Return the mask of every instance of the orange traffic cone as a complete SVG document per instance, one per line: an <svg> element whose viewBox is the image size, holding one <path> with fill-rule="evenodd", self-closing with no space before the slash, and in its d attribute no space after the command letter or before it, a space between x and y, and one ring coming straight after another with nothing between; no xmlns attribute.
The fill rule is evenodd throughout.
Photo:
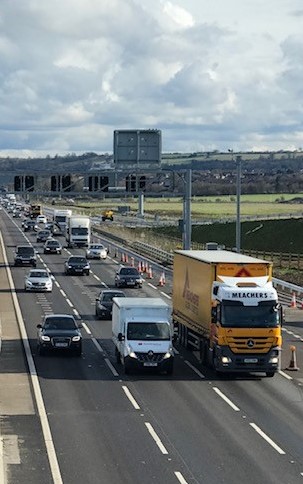
<svg viewBox="0 0 303 484"><path fill-rule="evenodd" d="M125 263L128 263L128 254L125 254Z"/></svg>
<svg viewBox="0 0 303 484"><path fill-rule="evenodd" d="M124 264L125 260L125 254L123 253L121 253L121 260Z"/></svg>
<svg viewBox="0 0 303 484"><path fill-rule="evenodd" d="M297 365L296 358L296 347L294 346L290 346L291 353L291 357L289 365L286 369L287 370L294 371L298 371L299 369Z"/></svg>
<svg viewBox="0 0 303 484"><path fill-rule="evenodd" d="M297 308L296 299L296 295L293 291L291 302L291 306L289 307L293 308Z"/></svg>
<svg viewBox="0 0 303 484"><path fill-rule="evenodd" d="M148 279L152 279L153 277L152 266L149 266L148 273L148 277L147 275Z"/></svg>
<svg viewBox="0 0 303 484"><path fill-rule="evenodd" d="M138 270L141 274L142 270L142 264L140 260L138 263Z"/></svg>
<svg viewBox="0 0 303 484"><path fill-rule="evenodd" d="M134 267L134 257L131 257L131 267Z"/></svg>
<svg viewBox="0 0 303 484"><path fill-rule="evenodd" d="M163 271L162 274L160 276L158 285L161 286L161 287L165 285L165 275Z"/></svg>

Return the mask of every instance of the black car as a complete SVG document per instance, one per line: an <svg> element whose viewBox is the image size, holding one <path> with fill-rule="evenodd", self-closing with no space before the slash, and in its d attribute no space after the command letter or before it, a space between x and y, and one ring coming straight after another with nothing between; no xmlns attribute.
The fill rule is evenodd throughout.
<svg viewBox="0 0 303 484"><path fill-rule="evenodd" d="M37 262L35 249L32 246L28 245L21 245L16 247L14 258L14 264L15 266L24 265L31 265L34 267L36 267Z"/></svg>
<svg viewBox="0 0 303 484"><path fill-rule="evenodd" d="M23 228L24 232L29 231L33 231L35 230L36 222L33 220L25 220L23 224Z"/></svg>
<svg viewBox="0 0 303 484"><path fill-rule="evenodd" d="M60 226L57 224L53 222L47 222L45 225L45 229L46 229L50 230L53 235L56 236L60 236L64 235L62 230Z"/></svg>
<svg viewBox="0 0 303 484"><path fill-rule="evenodd" d="M44 245L44 254L48 253L52 253L61 254L62 250L62 247L60 243L56 240L51 238L51 239L46 240L45 244Z"/></svg>
<svg viewBox="0 0 303 484"><path fill-rule="evenodd" d="M143 279L140 274L138 270L134 267L129 267L121 266L116 273L115 278L115 286L117 287L128 286L139 287L141 288L143 283Z"/></svg>
<svg viewBox="0 0 303 484"><path fill-rule="evenodd" d="M81 256L71 255L65 263L64 265L65 269L65 274L68 275L70 274L89 275L90 271L90 264L88 260L85 257Z"/></svg>
<svg viewBox="0 0 303 484"><path fill-rule="evenodd" d="M48 230L40 230L37 234L37 242L44 242L51 237L51 232Z"/></svg>
<svg viewBox="0 0 303 484"><path fill-rule="evenodd" d="M82 324L77 323L72 315L64 314L45 315L42 324L37 325L38 330L37 341L37 351L39 355L43 355L47 350L61 350L73 352L77 356L81 356L82 350L82 336L80 330Z"/></svg>
<svg viewBox="0 0 303 484"><path fill-rule="evenodd" d="M110 319L112 314L112 307L113 303L112 301L113 297L126 297L125 293L122 291L116 290L106 289L101 291L99 295L96 299L95 314L97 318L102 319Z"/></svg>

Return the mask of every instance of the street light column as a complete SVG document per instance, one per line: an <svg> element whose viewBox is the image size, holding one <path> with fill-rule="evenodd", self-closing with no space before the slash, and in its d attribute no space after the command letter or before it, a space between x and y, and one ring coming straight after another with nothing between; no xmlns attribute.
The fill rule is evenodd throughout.
<svg viewBox="0 0 303 484"><path fill-rule="evenodd" d="M237 174L236 193L237 205L236 226L236 249L237 253L241 253L241 219L240 210L241 188L241 156L237 156L236 159Z"/></svg>

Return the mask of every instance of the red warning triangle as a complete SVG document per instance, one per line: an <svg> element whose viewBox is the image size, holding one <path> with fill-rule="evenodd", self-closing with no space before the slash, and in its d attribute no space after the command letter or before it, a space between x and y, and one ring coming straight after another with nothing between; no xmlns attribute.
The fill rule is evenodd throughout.
<svg viewBox="0 0 303 484"><path fill-rule="evenodd" d="M236 273L235 277L250 277L251 275L247 269L243 268L240 269L238 273Z"/></svg>

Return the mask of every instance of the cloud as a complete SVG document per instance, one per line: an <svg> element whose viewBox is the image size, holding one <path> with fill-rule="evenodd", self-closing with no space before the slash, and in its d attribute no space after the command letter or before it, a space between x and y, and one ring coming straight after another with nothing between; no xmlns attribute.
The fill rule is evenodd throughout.
<svg viewBox="0 0 303 484"><path fill-rule="evenodd" d="M38 0L20 0L16 2L2 2L0 16L1 33L0 40L0 154L11 150L34 151L112 151L113 130L118 129L162 128L164 146L166 150L194 151L197 147L225 150L232 147L244 150L259 146L282 150L287 145L296 146L302 130L302 57L301 8L298 0L293 0L291 7L285 0L245 0L218 0L214 4L201 0L102 0L53 0L49 3Z"/></svg>

